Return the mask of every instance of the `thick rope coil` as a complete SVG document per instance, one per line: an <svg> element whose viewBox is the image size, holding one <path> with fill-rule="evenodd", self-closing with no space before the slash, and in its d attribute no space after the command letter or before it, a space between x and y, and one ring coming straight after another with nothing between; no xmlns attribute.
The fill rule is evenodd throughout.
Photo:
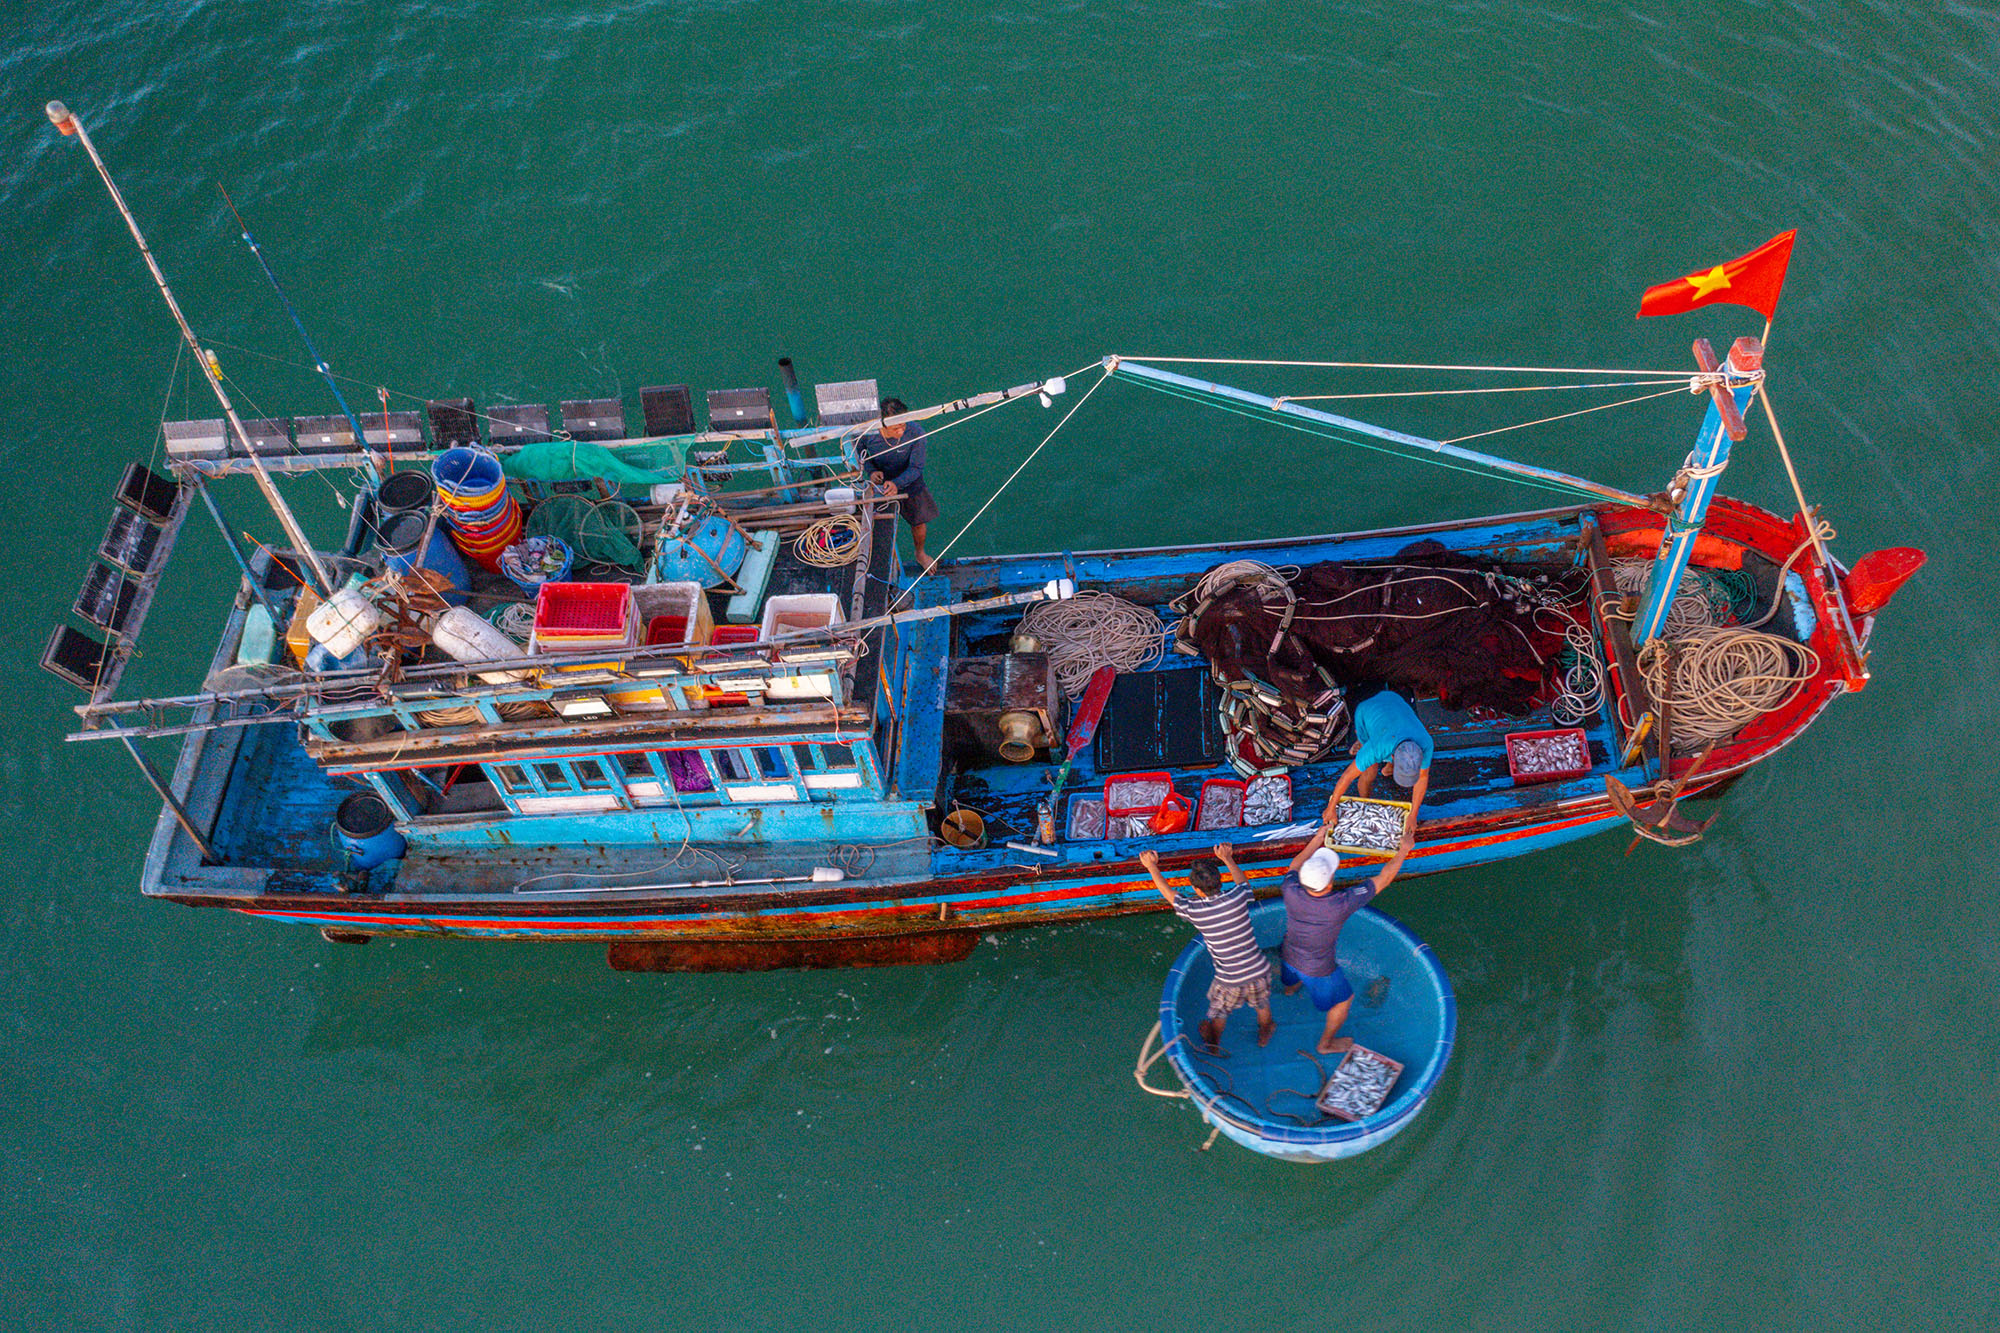
<svg viewBox="0 0 2000 1333"><path fill-rule="evenodd" d="M1018 629L1038 640L1047 652L1065 694L1072 699L1081 698L1093 673L1107 664L1122 672L1135 672L1155 664L1162 655L1167 629L1152 610L1107 593L1082 591L1070 599L1037 603L1024 612Z"/></svg>
<svg viewBox="0 0 2000 1333"><path fill-rule="evenodd" d="M1701 626L1648 643L1639 653L1638 665L1653 698L1671 702L1674 749L1688 752L1710 741L1726 741L1755 719L1783 707L1797 689L1820 672L1821 660L1810 648L1782 636L1733 627ZM1671 642L1675 663L1670 683L1664 642Z"/></svg>

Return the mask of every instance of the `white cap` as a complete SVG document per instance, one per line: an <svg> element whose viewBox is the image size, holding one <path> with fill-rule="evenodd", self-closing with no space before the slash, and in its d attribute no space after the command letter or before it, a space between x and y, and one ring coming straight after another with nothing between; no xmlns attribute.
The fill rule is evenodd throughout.
<svg viewBox="0 0 2000 1333"><path fill-rule="evenodd" d="M1301 883L1309 892L1318 893L1330 887L1339 865L1339 858L1335 852L1323 848L1315 853L1299 868L1298 875Z"/></svg>

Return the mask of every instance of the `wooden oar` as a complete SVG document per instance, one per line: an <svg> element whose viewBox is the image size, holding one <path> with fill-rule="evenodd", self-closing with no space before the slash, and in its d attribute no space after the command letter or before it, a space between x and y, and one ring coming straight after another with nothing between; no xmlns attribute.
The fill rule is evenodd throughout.
<svg viewBox="0 0 2000 1333"><path fill-rule="evenodd" d="M1048 800L1050 811L1054 812L1076 756L1093 738L1115 680L1116 670L1112 665L1099 667L1091 679L1072 719L1066 742L1066 757L1056 773Z"/></svg>

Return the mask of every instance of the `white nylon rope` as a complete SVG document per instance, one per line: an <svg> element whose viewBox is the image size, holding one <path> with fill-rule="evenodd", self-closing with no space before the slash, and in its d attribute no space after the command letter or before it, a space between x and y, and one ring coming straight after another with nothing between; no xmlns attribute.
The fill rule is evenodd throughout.
<svg viewBox="0 0 2000 1333"><path fill-rule="evenodd" d="M1077 400L1036 447L1032 450L946 545L933 560L930 568L925 569L897 599L895 606L903 605L914 596L915 591L964 535L1034 459L1110 376L1110 372L1101 368L1099 377Z"/></svg>
<svg viewBox="0 0 2000 1333"><path fill-rule="evenodd" d="M1688 375L1682 370L1515 366L1296 360L1266 360L1234 358L1164 357L1121 355L1115 359L1154 364L1208 364L1287 367L1414 370L1603 375L1623 375L1678 378L1684 383Z"/></svg>
<svg viewBox="0 0 2000 1333"><path fill-rule="evenodd" d="M1635 397L1534 420L1443 440L1439 443L1453 444L1566 419L1591 413L1630 405L1686 391L1685 387L1678 387Z"/></svg>

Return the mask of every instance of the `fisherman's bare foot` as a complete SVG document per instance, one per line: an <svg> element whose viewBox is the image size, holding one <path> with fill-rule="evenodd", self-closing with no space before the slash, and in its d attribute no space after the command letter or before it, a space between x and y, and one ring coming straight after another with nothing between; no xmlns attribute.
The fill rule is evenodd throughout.
<svg viewBox="0 0 2000 1333"><path fill-rule="evenodd" d="M1286 985L1282 988L1282 993L1287 997L1295 995L1299 991L1301 983Z"/></svg>
<svg viewBox="0 0 2000 1333"><path fill-rule="evenodd" d="M1258 1027L1258 1038L1257 1043L1259 1047L1267 1046L1276 1029L1275 1020L1268 1018L1260 1020Z"/></svg>
<svg viewBox="0 0 2000 1333"><path fill-rule="evenodd" d="M1351 1038L1341 1037L1327 1038L1323 1037L1317 1045L1318 1052L1322 1054L1344 1053L1352 1049L1354 1043Z"/></svg>

